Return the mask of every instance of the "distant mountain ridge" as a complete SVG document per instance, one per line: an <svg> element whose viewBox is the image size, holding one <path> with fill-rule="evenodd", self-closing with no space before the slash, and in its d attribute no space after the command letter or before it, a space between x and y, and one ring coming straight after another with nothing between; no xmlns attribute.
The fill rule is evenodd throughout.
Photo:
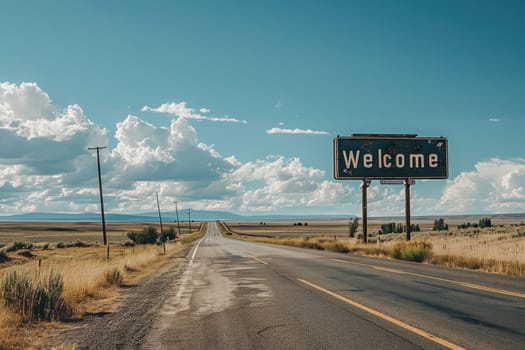
<svg viewBox="0 0 525 350"><path fill-rule="evenodd" d="M351 215L331 215L323 214L317 215L311 214L299 215L240 215L225 211L191 210L191 221L213 221L217 220L232 221L263 221L286 220L303 220L326 219L348 219L356 216ZM101 221L100 213L54 213L36 212L13 215L0 216L0 221ZM437 215L412 216L413 219L424 219L433 220L439 217L448 218L453 218L457 220L476 220L482 217L500 218L525 220L525 213L516 213L514 214L476 214L454 215ZM158 212L153 211L144 213L132 214L106 213L106 221L111 222L158 222ZM176 211L170 211L168 212L161 212L162 220L166 222L172 222L176 220ZM386 216L384 217L369 217L369 220L404 220L404 216ZM188 221L188 209L179 210L179 218L181 222Z"/></svg>
<svg viewBox="0 0 525 350"><path fill-rule="evenodd" d="M191 210L191 221L213 221L217 220L234 221L273 220L279 220L296 219L294 220L333 218L348 218L352 216L330 215L260 215L246 216L224 211ZM97 221L101 220L100 213L52 213L36 212L34 213L28 213L13 215L0 216L0 221ZM144 212L146 213L132 214L106 213L105 218L109 222L151 222L158 221L158 212ZM168 222L176 220L176 212L168 211L170 212L161 212L162 220ZM179 221L188 221L188 210L179 210Z"/></svg>
<svg viewBox="0 0 525 350"><path fill-rule="evenodd" d="M0 221L100 221L101 217L99 213L28 213L15 215L0 216ZM107 221L152 221L154 218L142 215L135 215L119 214L107 213L105 217Z"/></svg>

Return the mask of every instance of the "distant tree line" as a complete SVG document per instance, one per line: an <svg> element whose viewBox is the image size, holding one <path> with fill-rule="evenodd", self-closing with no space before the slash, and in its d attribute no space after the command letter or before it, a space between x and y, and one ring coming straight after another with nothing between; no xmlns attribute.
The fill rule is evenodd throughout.
<svg viewBox="0 0 525 350"><path fill-rule="evenodd" d="M407 226L402 224L403 223L399 223L392 222L392 223L381 224L381 230L377 233L380 234L399 233L403 233L407 231ZM418 224L410 224L411 232L420 232L420 228Z"/></svg>
<svg viewBox="0 0 525 350"><path fill-rule="evenodd" d="M436 219L434 222L432 230L435 231L448 231L448 224L446 224L443 218L439 218L441 219Z"/></svg>
<svg viewBox="0 0 525 350"><path fill-rule="evenodd" d="M140 232L130 232L126 235L130 240L136 244L154 244L158 242L160 243L164 243L169 240L173 240L176 238L176 234L174 228L170 227L169 229L165 230L159 234L156 228L152 226L147 226Z"/></svg>
<svg viewBox="0 0 525 350"><path fill-rule="evenodd" d="M490 218L486 217L488 218L484 218L480 219L478 223L471 223L469 222L458 225L458 229L477 228L488 228L493 226Z"/></svg>

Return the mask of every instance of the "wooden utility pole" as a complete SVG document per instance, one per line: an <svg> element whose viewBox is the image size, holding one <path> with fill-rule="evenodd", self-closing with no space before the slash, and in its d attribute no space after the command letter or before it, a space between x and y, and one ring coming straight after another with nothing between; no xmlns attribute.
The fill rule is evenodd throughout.
<svg viewBox="0 0 525 350"><path fill-rule="evenodd" d="M176 211L176 215L178 231L178 236L180 237L181 234L180 229L180 224L178 210L177 201L173 202L175 203Z"/></svg>
<svg viewBox="0 0 525 350"><path fill-rule="evenodd" d="M161 233L161 235L164 230L163 229L163 225L161 215L159 200L158 195L158 191L156 194L157 205L158 209L158 213L160 225Z"/></svg>
<svg viewBox="0 0 525 350"><path fill-rule="evenodd" d="M192 232L191 217L191 209L188 209L188 214L189 230L190 235Z"/></svg>
<svg viewBox="0 0 525 350"><path fill-rule="evenodd" d="M103 233L103 243L107 246L106 226L104 209L103 194L101 177L101 173L100 160L99 152L101 149L105 149L108 147L102 147L96 146L98 147L89 147L88 150L96 150L97 152L98 177L99 185L100 200L101 208L101 214ZM109 259L109 251L107 250L108 251L107 256Z"/></svg>

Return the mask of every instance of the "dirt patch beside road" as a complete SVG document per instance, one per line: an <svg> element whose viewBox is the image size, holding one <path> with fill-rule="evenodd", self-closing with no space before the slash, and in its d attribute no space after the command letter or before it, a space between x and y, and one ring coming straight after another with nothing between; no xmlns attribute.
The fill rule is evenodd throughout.
<svg viewBox="0 0 525 350"><path fill-rule="evenodd" d="M127 286L127 290L119 299L120 306L116 312L109 314L95 314L86 316L69 330L63 331L56 339L55 346L59 348L90 349L136 349L140 347L152 324L165 298L168 289L184 270L186 263L185 257L193 245L187 246L183 251L170 258L169 262L157 273L142 280L140 284Z"/></svg>

